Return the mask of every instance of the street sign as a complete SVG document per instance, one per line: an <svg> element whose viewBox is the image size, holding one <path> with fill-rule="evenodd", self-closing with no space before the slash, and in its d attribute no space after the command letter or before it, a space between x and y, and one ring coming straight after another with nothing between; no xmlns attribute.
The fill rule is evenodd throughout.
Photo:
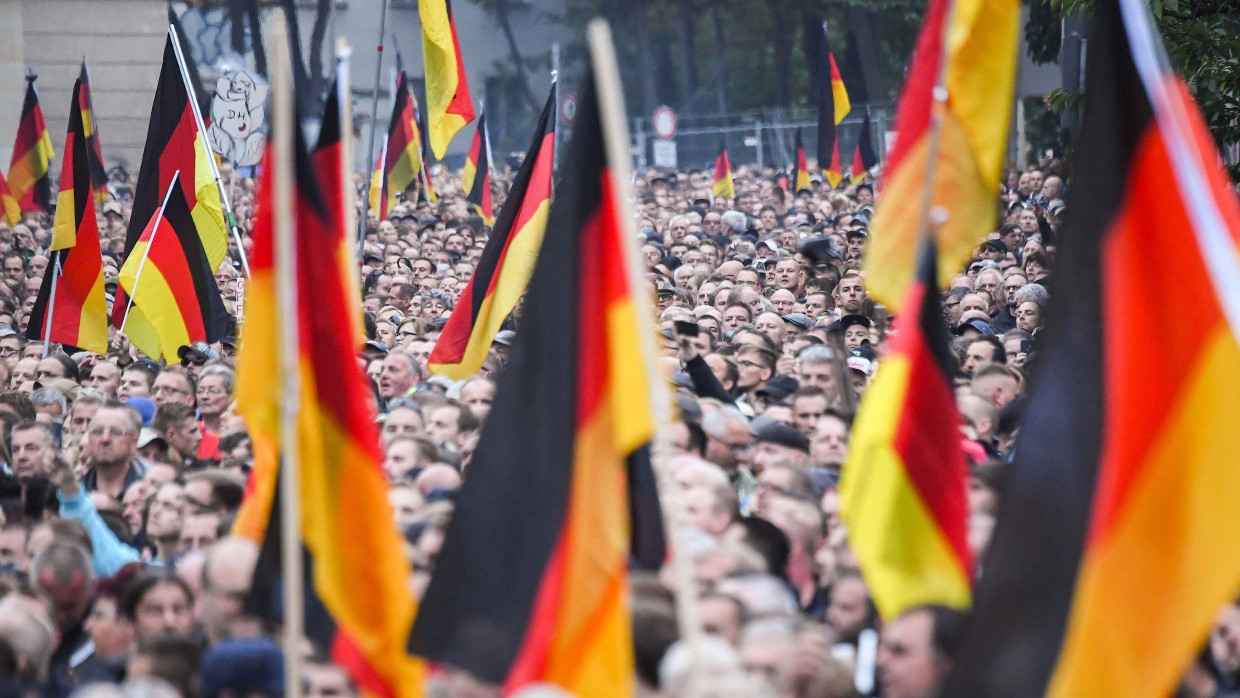
<svg viewBox="0 0 1240 698"><path fill-rule="evenodd" d="M652 145L653 149L653 157L655 167L671 169L677 169L677 146L675 140L655 140Z"/></svg>
<svg viewBox="0 0 1240 698"><path fill-rule="evenodd" d="M676 134L677 121L675 113L669 106L663 105L655 110L652 120L654 132L657 138L664 140L670 140L674 138Z"/></svg>

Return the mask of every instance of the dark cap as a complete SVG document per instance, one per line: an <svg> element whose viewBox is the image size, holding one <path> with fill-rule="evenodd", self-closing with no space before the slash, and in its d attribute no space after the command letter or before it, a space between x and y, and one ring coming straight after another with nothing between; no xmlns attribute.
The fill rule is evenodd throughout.
<svg viewBox="0 0 1240 698"><path fill-rule="evenodd" d="M832 259L843 261L844 256L832 240L825 237L820 237L800 243L799 251L814 264L827 264Z"/></svg>
<svg viewBox="0 0 1240 698"><path fill-rule="evenodd" d="M849 314L840 318L839 322L841 331L853 326L862 326L868 329L873 324L870 318L863 315Z"/></svg>
<svg viewBox="0 0 1240 698"><path fill-rule="evenodd" d="M200 664L200 677L203 693L207 695L216 695L228 691L236 694L247 695L255 693L276 696L283 695L285 689L284 674L284 658L280 647L271 639L263 637L224 640L207 650Z"/></svg>
<svg viewBox="0 0 1240 698"><path fill-rule="evenodd" d="M815 321L805 313L795 312L781 317L784 321L793 325L803 330L807 330L813 327Z"/></svg>
<svg viewBox="0 0 1240 698"><path fill-rule="evenodd" d="M799 386L798 381L790 376L779 375L769 379L763 387L756 391L757 394L776 400L782 400L796 391Z"/></svg>
<svg viewBox="0 0 1240 698"><path fill-rule="evenodd" d="M373 352L377 354L385 355L389 353L388 347L381 342L374 340L367 340L362 349L367 352Z"/></svg>
<svg viewBox="0 0 1240 698"><path fill-rule="evenodd" d="M782 422L777 422L763 426L754 433L755 443L773 443L807 453L809 452L809 443L805 436L795 428Z"/></svg>
<svg viewBox="0 0 1240 698"><path fill-rule="evenodd" d="M1009 251L1005 243L997 239L992 239L985 242L981 248L985 251L999 252L1005 254Z"/></svg>
<svg viewBox="0 0 1240 698"><path fill-rule="evenodd" d="M178 347L177 354L183 365L191 363L198 365L202 364L209 360L219 358L219 354L204 342L196 342L189 345Z"/></svg>
<svg viewBox="0 0 1240 698"><path fill-rule="evenodd" d="M966 329L971 328L983 334L992 336L997 334L991 324L979 318L974 318L961 323L954 328L954 334L959 336L963 334Z"/></svg>

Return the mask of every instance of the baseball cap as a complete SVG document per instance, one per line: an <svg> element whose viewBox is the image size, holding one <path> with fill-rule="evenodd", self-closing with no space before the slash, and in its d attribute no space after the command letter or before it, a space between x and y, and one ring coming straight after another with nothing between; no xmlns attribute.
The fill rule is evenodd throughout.
<svg viewBox="0 0 1240 698"><path fill-rule="evenodd" d="M772 443L808 453L809 449L809 443L805 436L795 428L782 422L775 422L761 427L754 434L755 443Z"/></svg>

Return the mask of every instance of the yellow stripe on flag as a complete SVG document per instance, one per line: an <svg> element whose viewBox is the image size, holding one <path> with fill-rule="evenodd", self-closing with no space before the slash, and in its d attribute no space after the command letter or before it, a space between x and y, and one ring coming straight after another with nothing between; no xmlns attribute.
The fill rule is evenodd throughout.
<svg viewBox="0 0 1240 698"><path fill-rule="evenodd" d="M146 253L148 242L141 241L136 244L119 272L119 282L129 297L133 299L133 305L125 325L125 333L132 344L149 357L173 359L178 348L190 344L190 339L173 290L156 265L149 262L142 267L140 286L135 287L138 266ZM163 233L173 235L177 234L169 228Z"/></svg>
<svg viewBox="0 0 1240 698"><path fill-rule="evenodd" d="M56 211L53 224L52 237L49 250L54 251L76 246L77 226L76 209L74 199L74 192L72 188L60 190L57 195ZM87 215L94 215L94 208L92 204L87 211ZM66 156L66 162L70 158Z"/></svg>

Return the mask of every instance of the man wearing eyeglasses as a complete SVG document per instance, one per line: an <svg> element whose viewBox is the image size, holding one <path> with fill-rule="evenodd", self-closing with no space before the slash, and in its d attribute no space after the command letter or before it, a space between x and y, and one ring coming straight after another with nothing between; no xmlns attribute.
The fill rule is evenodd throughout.
<svg viewBox="0 0 1240 698"><path fill-rule="evenodd" d="M110 402L96 411L88 430L84 463L90 468L82 478L82 487L89 492L98 491L118 501L129 487L140 481L147 471L147 465L137 454L137 437L142 424L142 418L134 408Z"/></svg>

